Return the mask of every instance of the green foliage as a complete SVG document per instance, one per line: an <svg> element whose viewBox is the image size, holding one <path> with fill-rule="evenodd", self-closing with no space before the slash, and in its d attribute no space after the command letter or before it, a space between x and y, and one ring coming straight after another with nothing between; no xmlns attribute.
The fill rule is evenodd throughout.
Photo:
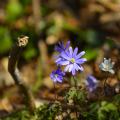
<svg viewBox="0 0 120 120"><path fill-rule="evenodd" d="M94 102L92 103L88 106L88 111L83 112L83 116L84 116L85 120L97 120L97 112L100 106L98 102ZM89 112L88 112L89 111Z"/></svg>
<svg viewBox="0 0 120 120"><path fill-rule="evenodd" d="M119 108L120 102L120 94L119 94L115 96L114 97L114 104L116 104Z"/></svg>
<svg viewBox="0 0 120 120"><path fill-rule="evenodd" d="M32 91L35 92L37 92L42 85L43 83L43 74L41 64L41 59L39 57L39 61L40 61L37 68L37 77L33 87L32 86Z"/></svg>
<svg viewBox="0 0 120 120"><path fill-rule="evenodd" d="M7 16L6 14L6 20L9 21L14 21L15 20L22 15L23 11L22 5L20 4L18 0L9 0L9 2L6 7L6 12Z"/></svg>
<svg viewBox="0 0 120 120"><path fill-rule="evenodd" d="M63 23L63 26L62 26L64 30L66 30L76 34L79 34L80 33L80 29L79 29L75 26L73 26L67 22L65 20Z"/></svg>
<svg viewBox="0 0 120 120"><path fill-rule="evenodd" d="M22 111L18 111L13 113L9 116L5 118L2 119L4 120L34 120L36 119L31 119L32 115L31 117L29 113L27 110L20 110Z"/></svg>
<svg viewBox="0 0 120 120"><path fill-rule="evenodd" d="M19 0L20 3L23 3L21 4L25 6L31 4L32 2L32 0Z"/></svg>
<svg viewBox="0 0 120 120"><path fill-rule="evenodd" d="M9 31L6 27L0 27L0 45L1 43L0 50L0 54L7 52L11 47L12 46L12 42L11 37Z"/></svg>
<svg viewBox="0 0 120 120"><path fill-rule="evenodd" d="M93 102L87 102L85 105L86 99L87 101L85 93L79 91L78 93L77 93L75 88L71 88L69 92L67 93L66 98L67 100L76 99L78 100L76 104L77 106L78 104L80 109L75 109L81 114L81 118L78 119L81 119L82 117L82 120L120 120L119 104L116 105L115 101L119 96L117 95L113 101L113 102L104 101L104 100L100 102L101 101ZM65 113L65 109L63 107L62 109L62 104L58 102L52 102L54 103L45 104L41 106L38 108L36 108L33 114L30 113L25 109L13 113L7 117L2 119L3 120L54 120L55 117L59 115L64 111ZM66 120L71 120L70 114L67 115ZM71 106L71 109L69 106L69 109L74 110ZM81 103L83 104L80 104Z"/></svg>
<svg viewBox="0 0 120 120"><path fill-rule="evenodd" d="M89 61L90 60L92 60L96 58L98 54L98 50L96 49L89 49L89 48L85 50L86 52L87 53L83 56Z"/></svg>
<svg viewBox="0 0 120 120"><path fill-rule="evenodd" d="M54 120L55 116L60 112L60 107L59 103L55 103L51 104L47 104L43 105L38 108L37 108L33 114L29 113L26 109L24 110L18 111L13 113L9 116L5 118L1 119L4 120Z"/></svg>
<svg viewBox="0 0 120 120"><path fill-rule="evenodd" d="M36 114L37 114L39 119L37 120L45 120L43 119L49 120L53 120L55 118L56 114L58 114L60 111L60 107L59 103L53 103L55 104L45 105L44 105L37 110Z"/></svg>
<svg viewBox="0 0 120 120"><path fill-rule="evenodd" d="M76 26L72 26L72 25L64 21L63 24L63 29L64 29L71 32L72 33L76 35L77 35L77 37L79 40L84 42L88 44L87 45L91 46L92 47L97 47L104 43L102 40L103 39L102 36L103 36L102 33L92 29L88 29L84 30L81 29Z"/></svg>
<svg viewBox="0 0 120 120"><path fill-rule="evenodd" d="M27 60L31 59L32 58L37 55L37 51L32 45L31 49L30 47L26 49L26 50L23 54L24 58Z"/></svg>
<svg viewBox="0 0 120 120"><path fill-rule="evenodd" d="M109 103L105 101L102 101L101 104L100 108L98 110L98 120L107 120L105 119L113 120L117 120L119 118L119 114L117 108L113 103Z"/></svg>
<svg viewBox="0 0 120 120"><path fill-rule="evenodd" d="M112 102L108 102L103 100L104 101L99 102L101 101L91 102L87 101L87 99L86 94L82 91L78 91L74 88L71 88L68 92L66 96L67 101L68 100L72 100L70 99L74 100L75 104L78 105L79 105L80 109L77 110L81 113L81 115L84 119L82 120L119 120L120 118L119 108L120 102L120 96L118 95L116 96Z"/></svg>
<svg viewBox="0 0 120 120"><path fill-rule="evenodd" d="M84 91L77 90L77 89L73 87L74 88L71 88L68 92L65 97L65 99L70 100L72 99L73 100L77 102L77 103L81 103L85 101L86 97Z"/></svg>
<svg viewBox="0 0 120 120"><path fill-rule="evenodd" d="M40 10L41 13L43 17L47 15L47 14L51 12L51 8L50 10L46 4L42 4L41 6L41 10L40 8L41 12Z"/></svg>
<svg viewBox="0 0 120 120"><path fill-rule="evenodd" d="M98 35L99 37L99 33L95 32L97 31L92 30L88 30L85 32L83 33L87 35L85 36L86 38L85 39L89 45L92 44L90 45L95 45L95 46L100 44L101 40L100 41Z"/></svg>

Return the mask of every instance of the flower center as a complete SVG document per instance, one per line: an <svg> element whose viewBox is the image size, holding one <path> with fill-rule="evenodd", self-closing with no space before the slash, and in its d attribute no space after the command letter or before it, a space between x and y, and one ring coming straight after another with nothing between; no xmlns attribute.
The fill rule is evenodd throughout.
<svg viewBox="0 0 120 120"><path fill-rule="evenodd" d="M105 70L109 70L109 65L107 63L105 66Z"/></svg>
<svg viewBox="0 0 120 120"><path fill-rule="evenodd" d="M55 74L55 78L59 77L58 76L58 74Z"/></svg>
<svg viewBox="0 0 120 120"><path fill-rule="evenodd" d="M73 63L75 63L75 59L73 58L71 58L70 62Z"/></svg>

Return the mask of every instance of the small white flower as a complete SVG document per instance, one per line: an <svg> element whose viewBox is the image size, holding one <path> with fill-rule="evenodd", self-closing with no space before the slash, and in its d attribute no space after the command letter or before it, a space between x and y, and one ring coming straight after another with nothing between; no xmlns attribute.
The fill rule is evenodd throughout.
<svg viewBox="0 0 120 120"><path fill-rule="evenodd" d="M108 59L104 58L104 60L99 66L99 67L102 71L109 72L112 74L116 73L115 72L113 69L113 67L115 63L110 61L112 60L110 59Z"/></svg>

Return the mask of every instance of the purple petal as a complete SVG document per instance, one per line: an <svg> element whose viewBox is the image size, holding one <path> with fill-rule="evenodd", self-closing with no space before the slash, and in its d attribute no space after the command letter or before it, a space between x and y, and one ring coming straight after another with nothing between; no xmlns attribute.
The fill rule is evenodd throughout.
<svg viewBox="0 0 120 120"><path fill-rule="evenodd" d="M67 65L64 70L65 72L69 70L69 65Z"/></svg>
<svg viewBox="0 0 120 120"><path fill-rule="evenodd" d="M74 50L73 55L74 58L77 54L78 50L77 46Z"/></svg>
<svg viewBox="0 0 120 120"><path fill-rule="evenodd" d="M75 69L72 69L72 75L75 75Z"/></svg>
<svg viewBox="0 0 120 120"><path fill-rule="evenodd" d="M60 41L55 47L55 50L58 52L62 52L64 50L64 46L63 42Z"/></svg>
<svg viewBox="0 0 120 120"><path fill-rule="evenodd" d="M62 82L63 78L63 77L65 74L61 69L59 66L58 69L54 71L50 74L51 79L55 82Z"/></svg>
<svg viewBox="0 0 120 120"><path fill-rule="evenodd" d="M67 54L66 52L62 52L61 54L61 58L62 57L67 60L70 60L70 58Z"/></svg>
<svg viewBox="0 0 120 120"><path fill-rule="evenodd" d="M69 63L69 61L66 61L65 60L57 62L57 64L62 65L68 65Z"/></svg>
<svg viewBox="0 0 120 120"><path fill-rule="evenodd" d="M75 63L74 62L74 66L77 71L79 70L79 66Z"/></svg>
<svg viewBox="0 0 120 120"><path fill-rule="evenodd" d="M69 48L70 44L70 41L68 41L66 45L65 49Z"/></svg>
<svg viewBox="0 0 120 120"><path fill-rule="evenodd" d="M56 84L57 80L56 77L55 79L54 77L53 80Z"/></svg>
<svg viewBox="0 0 120 120"><path fill-rule="evenodd" d="M73 68L73 64L70 64L69 67L69 72L71 72Z"/></svg>
<svg viewBox="0 0 120 120"><path fill-rule="evenodd" d="M62 60L62 58L58 58L55 62L57 63L58 62Z"/></svg>
<svg viewBox="0 0 120 120"><path fill-rule="evenodd" d="M72 57L73 53L73 51L72 47L69 47L70 56Z"/></svg>
<svg viewBox="0 0 120 120"><path fill-rule="evenodd" d="M85 58L80 58L82 59L78 59L77 58L76 63L81 64L82 64L88 60Z"/></svg>
<svg viewBox="0 0 120 120"><path fill-rule="evenodd" d="M76 59L78 59L85 54L85 51L83 51L79 53L75 58Z"/></svg>
<svg viewBox="0 0 120 120"><path fill-rule="evenodd" d="M85 69L81 66L79 66L79 70L82 71Z"/></svg>
<svg viewBox="0 0 120 120"><path fill-rule="evenodd" d="M62 82L62 78L61 80L58 76L56 80L61 83Z"/></svg>
<svg viewBox="0 0 120 120"><path fill-rule="evenodd" d="M97 87L98 86L98 82L94 76L90 75L89 75L86 80L87 85L86 83L86 85L88 89L90 92L94 91Z"/></svg>

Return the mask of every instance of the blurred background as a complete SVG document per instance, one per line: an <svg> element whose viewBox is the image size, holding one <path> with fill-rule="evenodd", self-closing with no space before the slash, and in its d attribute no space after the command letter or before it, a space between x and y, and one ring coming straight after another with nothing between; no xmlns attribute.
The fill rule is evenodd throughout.
<svg viewBox="0 0 120 120"><path fill-rule="evenodd" d="M115 83L120 77L120 72L119 68L120 60L120 0L0 0L0 110L4 109L8 111L21 107L22 101L20 94L7 70L8 57L10 50L20 35L25 35L29 37L29 44L25 49L22 55L18 64L21 74L24 80L30 87L36 99L36 104L41 104L41 100L52 100L54 95L54 90L52 81L50 79L49 75L56 67L54 62L54 58L55 54L54 47L60 40L65 43L69 40L71 41L71 45L78 46L80 51L85 50L86 54L85 56L88 60L87 64L84 65L85 73L77 77L83 80L85 75L90 74L94 74L97 78L102 79L103 77L100 72L98 66L104 57L111 57L114 62L116 62L115 69L117 70L115 78L111 78L112 80L111 85ZM68 86L66 80L61 89L60 88L59 84L56 89L57 93L60 94L63 89ZM63 98L59 95L60 99Z"/></svg>

